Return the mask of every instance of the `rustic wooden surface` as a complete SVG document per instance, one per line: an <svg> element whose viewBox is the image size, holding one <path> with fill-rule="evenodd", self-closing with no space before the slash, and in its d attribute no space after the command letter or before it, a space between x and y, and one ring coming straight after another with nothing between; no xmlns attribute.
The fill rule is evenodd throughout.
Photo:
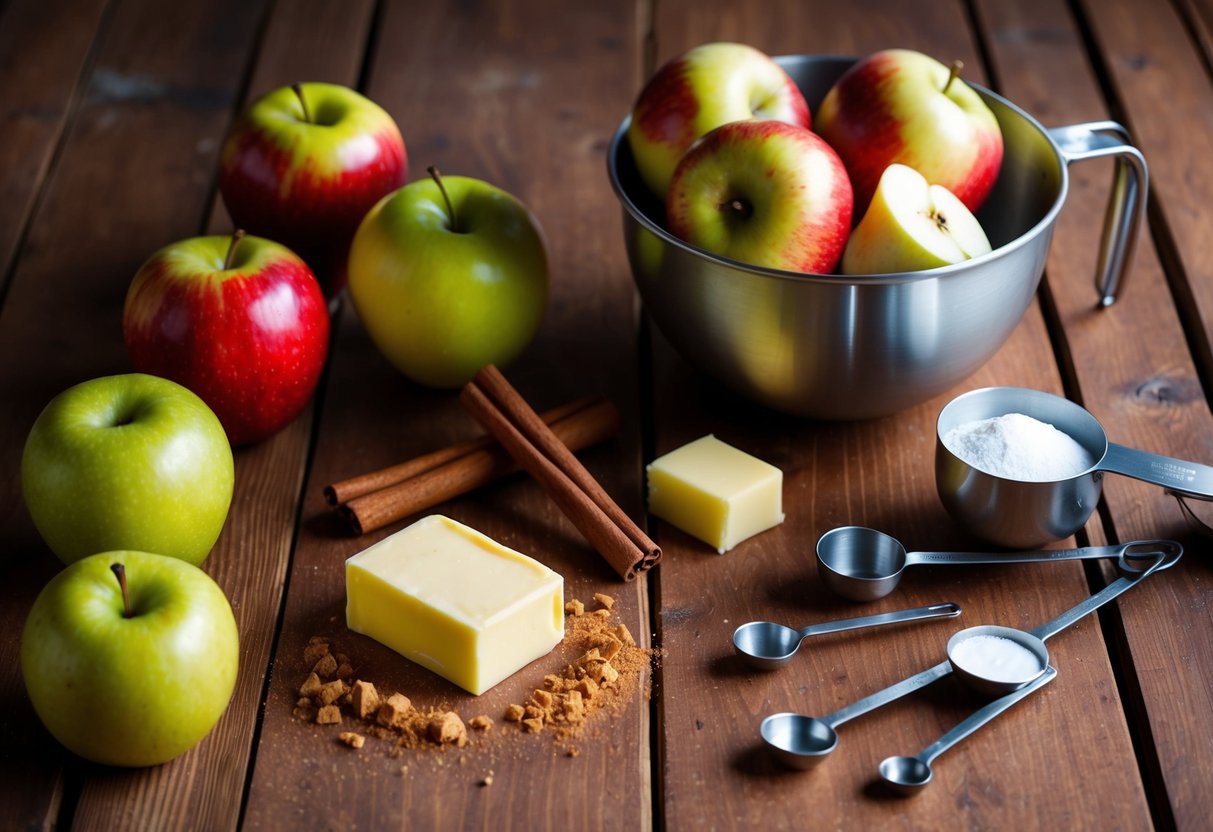
<svg viewBox="0 0 1213 832"><path fill-rule="evenodd" d="M872 524L916 549L978 546L952 525L935 496L932 467L935 414L957 392L988 384L1029 386L1066 394L1091 410L1118 444L1213 464L1213 257L1208 206L1213 195L1213 4L1206 0L1050 0L736 4L715 0L554 4L538 0L473 4L329 0L270 2L11 0L0 4L0 120L0 426L0 532L5 568L0 663L0 825L13 828L872 828L1207 828L1213 813L1213 576L1209 548L1159 488L1110 476L1101 510L1071 544L1175 536L1188 548L1183 562L1050 642L1058 680L936 762L936 782L911 801L891 799L876 786L876 766L886 755L917 752L978 704L952 680L844 726L832 758L809 774L781 770L758 744L757 722L782 709L822 715L940 659L955 621L817 638L781 673L751 674L732 655L729 637L736 625L756 617L798 624L860 614L819 585L811 557L816 536L837 524ZM648 524L666 552L660 569L632 585L619 582L535 484L520 476L439 508L562 571L569 596L615 595L620 618L663 655L626 710L597 722L573 758L549 738L506 734L459 752L350 750L290 714L308 637L328 634L372 677L425 703L496 715L549 671L543 660L477 698L343 630L343 559L401 526L351 539L322 504L323 484L400 460L477 432L453 396L409 385L376 353L348 304L337 311L329 367L313 407L275 438L237 453L237 490L228 524L206 566L231 598L242 636L240 676L230 708L210 736L183 757L155 769L121 772L84 763L61 750L36 721L20 676L17 637L34 596L60 565L39 540L21 502L18 469L24 437L42 405L71 383L127 369L119 318L128 280L151 251L177 239L230 227L213 187L218 148L232 116L254 95L301 78L358 86L399 121L415 176L427 166L488 179L521 197L543 222L553 265L553 296L539 337L507 375L540 408L592 392L609 395L625 414L622 434L582 459L630 514L643 519L643 463L709 431L784 469L786 523L723 557L659 521ZM606 143L652 66L693 45L728 38L775 53L859 54L895 44L966 62L968 76L994 87L1050 127L1113 118L1129 127L1151 166L1150 214L1120 303L1096 311L1092 276L1111 164L1074 164L1038 301L993 360L954 390L901 414L862 423L824 424L776 415L729 394L682 362L647 319L630 279L604 160ZM952 600L964 607L963 622L1033 627L1071 606L1113 575L1074 563L913 572L893 595L861 608L866 613Z"/></svg>

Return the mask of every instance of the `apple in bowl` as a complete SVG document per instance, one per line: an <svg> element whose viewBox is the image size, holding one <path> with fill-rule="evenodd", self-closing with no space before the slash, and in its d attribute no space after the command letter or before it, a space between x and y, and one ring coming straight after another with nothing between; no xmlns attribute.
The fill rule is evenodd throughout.
<svg viewBox="0 0 1213 832"><path fill-rule="evenodd" d="M703 44L685 52L662 66L643 87L635 103L627 136L640 175L655 197L664 198L678 160L690 145L701 136L727 122L753 118L778 120L808 128L812 120L804 96L785 70L769 56L754 47L736 43L719 42Z"/></svg>
<svg viewBox="0 0 1213 832"><path fill-rule="evenodd" d="M755 266L810 273L831 273L842 255L851 226L853 197L850 183L840 158L818 135L804 128L773 120L746 120L724 124L697 140L678 162L666 199L666 216L670 233L709 252Z"/></svg>

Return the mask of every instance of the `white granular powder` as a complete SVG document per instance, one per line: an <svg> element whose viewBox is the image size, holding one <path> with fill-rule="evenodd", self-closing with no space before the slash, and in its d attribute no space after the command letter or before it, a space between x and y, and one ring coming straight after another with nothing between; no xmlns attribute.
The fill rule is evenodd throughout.
<svg viewBox="0 0 1213 832"><path fill-rule="evenodd" d="M942 439L946 448L968 464L988 474L1019 481L1046 482L1068 479L1085 471L1095 463L1091 454L1069 435L1044 422L1020 413L1011 414L961 424L950 430Z"/></svg>
<svg viewBox="0 0 1213 832"><path fill-rule="evenodd" d="M1012 683L1031 681L1039 675L1044 668L1036 654L1021 644L1006 637L990 635L976 635L956 642L949 655L952 662L971 674L990 681Z"/></svg>

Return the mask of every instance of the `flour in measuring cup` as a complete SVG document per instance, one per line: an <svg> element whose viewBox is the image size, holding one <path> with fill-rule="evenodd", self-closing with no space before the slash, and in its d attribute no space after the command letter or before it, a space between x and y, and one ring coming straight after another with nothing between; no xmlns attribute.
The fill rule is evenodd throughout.
<svg viewBox="0 0 1213 832"><path fill-rule="evenodd" d="M961 424L951 429L943 438L944 445L955 455L970 465L988 474L1019 481L1048 482L1067 479L1083 472L1095 464L1091 454L1069 435L1048 424L1021 413L1010 414Z"/></svg>

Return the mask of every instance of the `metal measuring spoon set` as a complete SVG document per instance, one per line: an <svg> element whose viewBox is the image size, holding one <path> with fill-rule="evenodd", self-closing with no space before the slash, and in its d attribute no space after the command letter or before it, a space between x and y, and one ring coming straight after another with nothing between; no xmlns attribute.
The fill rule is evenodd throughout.
<svg viewBox="0 0 1213 832"><path fill-rule="evenodd" d="M776 758L792 768L809 769L820 763L838 744L838 726L921 689L953 673L978 692L1000 697L984 706L915 757L890 757L881 764L880 775L890 787L904 794L913 793L931 780L931 760L1052 679L1056 672L1050 665L1044 641L1127 591L1153 573L1172 566L1182 557L1182 545L1172 541L1156 541L1147 566L1140 563L1145 551L1119 552L1117 562L1126 574L1060 616L1027 632L1008 627L978 626L953 634L947 645L948 659L821 718L786 712L768 716L760 725L760 736ZM970 639L992 636L1007 639L1032 655L1036 663L1033 671L1015 679L989 672L982 666L968 661L963 648Z"/></svg>

